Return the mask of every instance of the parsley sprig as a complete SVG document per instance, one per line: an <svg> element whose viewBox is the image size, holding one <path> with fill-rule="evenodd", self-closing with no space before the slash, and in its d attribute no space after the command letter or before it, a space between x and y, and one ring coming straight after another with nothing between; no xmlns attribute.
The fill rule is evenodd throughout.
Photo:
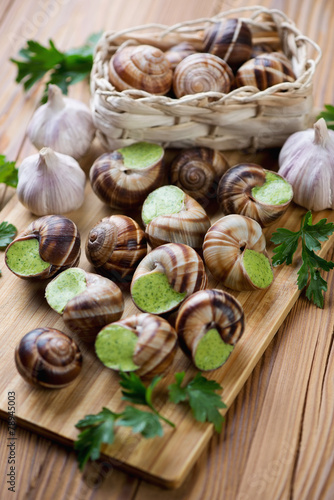
<svg viewBox="0 0 334 500"><path fill-rule="evenodd" d="M16 234L17 230L15 226L11 224L6 221L0 223L0 248L4 248L11 243Z"/></svg>
<svg viewBox="0 0 334 500"><path fill-rule="evenodd" d="M28 40L26 47L22 48L19 52L20 59L11 59L12 62L17 65L18 73L15 81L23 84L25 91L29 90L33 85L49 73L49 78L46 83L45 90L42 102L46 102L47 91L47 87L49 83L55 84L60 87L64 94L68 94L68 86L83 80L90 74L92 68L94 48L101 35L101 32L91 35L83 46L69 50L65 52L58 50L53 41L49 39L49 46L44 46L33 40Z"/></svg>
<svg viewBox="0 0 334 500"><path fill-rule="evenodd" d="M8 186L16 188L17 187L18 179L18 168L17 170L15 161L9 161L7 160L5 155L0 155L0 183L4 183Z"/></svg>
<svg viewBox="0 0 334 500"><path fill-rule="evenodd" d="M324 118L327 124L327 127L330 129L334 130L334 106L329 104L325 104L327 105L324 105L325 110L321 112L317 118L317 119Z"/></svg>
<svg viewBox="0 0 334 500"><path fill-rule="evenodd" d="M320 270L328 271L334 267L334 262L320 258L315 252L321 249L321 242L328 240L328 238L334 231L334 223L327 223L327 219L322 219L317 223L312 226L312 214L309 210L302 220L300 230L296 232L291 231L285 228L279 228L272 236L271 241L279 246L273 249L274 255L271 262L276 266L285 263L289 266L292 262L293 256L298 247L299 239L301 239L302 245L302 265L298 272L297 284L299 291L306 287L309 279L310 281L306 291L306 297L318 307L323 308L324 304L324 294L327 290L327 282L320 276Z"/></svg>
<svg viewBox="0 0 334 500"><path fill-rule="evenodd" d="M135 405L147 406L149 411L143 410L135 406L127 405L122 413L116 413L104 407L99 414L87 415L75 425L81 430L74 444L80 469L82 470L89 459L96 460L100 457L100 449L103 444L113 444L116 426L126 426L131 427L133 432L139 432L145 439L163 435L162 421L175 428L174 424L159 413L153 403L153 392L162 378L156 376L147 387L135 373L124 373L120 372L120 383L124 400ZM227 408L216 391L222 389L218 383L207 379L198 373L185 387L181 386L186 372L175 373L176 382L168 387L170 400L175 403L188 402L196 420L203 422L208 421L213 423L217 432L221 431L223 419L217 408Z"/></svg>

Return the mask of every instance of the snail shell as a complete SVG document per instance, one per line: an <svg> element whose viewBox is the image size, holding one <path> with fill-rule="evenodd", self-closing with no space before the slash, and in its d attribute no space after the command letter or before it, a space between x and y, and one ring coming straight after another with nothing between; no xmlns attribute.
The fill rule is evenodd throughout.
<svg viewBox="0 0 334 500"><path fill-rule="evenodd" d="M252 34L247 24L240 19L234 18L227 19L224 19L214 24L207 28L204 34L204 52L208 52L217 56L225 60L232 69L236 69L242 64L250 58L252 50Z"/></svg>
<svg viewBox="0 0 334 500"><path fill-rule="evenodd" d="M173 80L173 89L177 99L185 95L213 91L223 93L228 93L230 89L233 78L233 74L231 69L227 63L215 55L206 53L195 53L184 58L175 68Z"/></svg>
<svg viewBox="0 0 334 500"><path fill-rule="evenodd" d="M207 289L196 292L186 299L180 307L177 316L175 325L182 350L195 362L196 351L200 340L204 337L209 330L213 329L217 330L221 338L226 344L235 345L242 335L244 331L244 313L241 305L233 296L226 292L216 289Z"/></svg>
<svg viewBox="0 0 334 500"><path fill-rule="evenodd" d="M139 264L134 274L131 285L131 292L132 294L133 285L137 279L144 275L157 272L165 274L171 287L177 292L186 294L185 298L198 290L206 288L207 284L207 277L202 259L195 250L188 246L183 244L170 243L162 245L148 253L148 254ZM175 307L168 309L172 311Z"/></svg>
<svg viewBox="0 0 334 500"><path fill-rule="evenodd" d="M93 164L90 170L90 180L92 188L101 201L114 208L129 209L137 208L145 199L150 192L164 183L165 174L163 160L164 153L163 150L160 159L147 168L137 169L127 168L124 164L122 152L116 150L110 153L106 153L100 156Z"/></svg>
<svg viewBox="0 0 334 500"><path fill-rule="evenodd" d="M189 246L197 250L201 249L205 235L211 224L210 220L204 208L195 200L190 196L185 194L183 209L180 212L166 215L159 215L146 225L145 234L147 239L151 247L155 248L161 245L169 243L181 243Z"/></svg>
<svg viewBox="0 0 334 500"><path fill-rule="evenodd" d="M196 147L183 150L179 153L172 163L171 168L171 182L176 185L203 205L208 205L210 200L215 199L217 194L217 186L220 178L229 167L229 165L224 155L212 149L203 147Z"/></svg>
<svg viewBox="0 0 334 500"><path fill-rule="evenodd" d="M196 50L192 44L188 42L182 42L172 47L167 51L165 53L165 57L167 58L171 65L172 69L176 69L175 68L179 62L189 55L196 53Z"/></svg>
<svg viewBox="0 0 334 500"><path fill-rule="evenodd" d="M213 276L221 281L225 286L234 290L259 290L250 279L244 267L243 260L243 252L248 249L264 254L268 258L266 250L266 240L261 227L256 221L248 217L236 214L224 216L211 226L205 237L203 247L203 254L205 262Z"/></svg>
<svg viewBox="0 0 334 500"><path fill-rule="evenodd" d="M133 362L140 367L134 372L139 376L145 378L152 378L155 376L165 374L172 364L177 348L177 334L173 327L164 319L156 315L145 313L139 313L117 322L119 325L130 329L139 337L136 346L133 358Z"/></svg>
<svg viewBox="0 0 334 500"><path fill-rule="evenodd" d="M33 385L49 388L59 388L67 386L77 377L80 372L82 364L82 355L75 341L65 334L58 330L51 328L37 328L26 334L20 341L15 350L15 361L17 369L21 376L28 382Z"/></svg>
<svg viewBox="0 0 334 500"><path fill-rule="evenodd" d="M171 89L173 72L170 64L164 53L159 48L148 45L140 45L138 46L128 46L121 48L112 56L109 66L109 80L115 86L116 90L121 91L128 89L139 89L157 95L164 95Z"/></svg>
<svg viewBox="0 0 334 500"><path fill-rule="evenodd" d="M236 73L235 82L236 87L251 86L258 88L259 90L263 90L274 85L285 82L294 82L296 78L292 70L291 65L286 63L283 57L277 53L271 53L269 54L261 54L255 58L251 59L243 64Z"/></svg>
<svg viewBox="0 0 334 500"><path fill-rule="evenodd" d="M114 215L101 219L90 231L86 243L86 255L88 259L95 268L104 275L116 282L123 282L129 283L138 264L147 255L147 244L144 232L137 223L132 218L122 215Z"/></svg>
<svg viewBox="0 0 334 500"><path fill-rule="evenodd" d="M228 170L222 177L218 186L218 201L225 215L234 213L250 217L255 220L263 227L270 225L283 215L287 209L292 199L292 194L290 200L285 203L277 205L267 204L255 199L252 195L252 187L263 185L266 179L267 170L256 164L239 164ZM277 177L281 178L276 172Z"/></svg>
<svg viewBox="0 0 334 500"><path fill-rule="evenodd" d="M72 220L60 215L50 215L41 217L32 222L17 238L15 238L7 248L6 252L15 242L34 238L39 240L39 252L41 259L50 264L50 266L40 273L28 276L24 276L13 273L22 278L45 279L51 277L61 270L76 266L79 263L81 250L80 247L81 239L76 225Z"/></svg>

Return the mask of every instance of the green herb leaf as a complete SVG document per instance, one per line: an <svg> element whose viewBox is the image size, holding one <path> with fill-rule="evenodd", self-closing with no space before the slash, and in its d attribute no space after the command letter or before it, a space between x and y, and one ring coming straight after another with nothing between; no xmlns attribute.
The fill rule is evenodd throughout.
<svg viewBox="0 0 334 500"><path fill-rule="evenodd" d="M222 400L220 395L215 392L223 388L216 382L205 378L199 372L184 388L180 387L184 377L184 371L179 374L175 374L176 383L169 386L169 392L170 400L175 403L186 400L187 398L195 419L201 422L209 421L213 423L216 431L221 432L223 420L223 417L217 408L226 408L226 406Z"/></svg>
<svg viewBox="0 0 334 500"><path fill-rule="evenodd" d="M4 155L0 155L0 183L3 183L11 187L17 188L18 176L18 170L15 166L15 162L13 161L10 162L6 160L6 156Z"/></svg>
<svg viewBox="0 0 334 500"><path fill-rule="evenodd" d="M120 426L128 426L132 427L133 432L137 432L142 434L146 438L151 438L157 436L163 436L163 430L160 421L159 416L156 414L151 412L143 411L131 406L127 406L124 411L122 417L118 420L117 425Z"/></svg>
<svg viewBox="0 0 334 500"><path fill-rule="evenodd" d="M5 221L1 223L0 224L0 248L4 248L11 243L11 242L14 238L17 232L17 230L15 226Z"/></svg>
<svg viewBox="0 0 334 500"><path fill-rule="evenodd" d="M27 46L19 51L19 55L22 59L11 59L12 62L17 65L18 70L16 82L23 83L24 89L27 91L49 72L49 78L46 84L42 102L46 101L47 86L51 83L59 86L64 94L67 94L69 86L82 80L89 76L92 68L93 60L93 55L96 44L102 32L91 35L83 46L64 52L59 51L52 40L49 40L49 46L44 46L33 40L27 40Z"/></svg>
<svg viewBox="0 0 334 500"><path fill-rule="evenodd" d="M333 106L329 104L325 104L324 107L326 111L322 111L317 117L317 119L324 118L327 124L327 127L330 129L334 130L334 106Z"/></svg>
<svg viewBox="0 0 334 500"><path fill-rule="evenodd" d="M292 263L293 256L298 246L299 238L302 242L302 266L299 268L297 281L298 289L302 290L307 284L310 278L310 282L306 291L306 297L318 307L323 308L324 304L324 294L327 289L327 282L320 276L320 270L328 271L334 267L334 263L321 258L314 252L321 249L321 242L328 240L329 236L334 232L334 223L327 223L327 219L322 219L317 223L312 226L312 214L309 210L302 220L300 230L296 232L293 232L283 228L279 228L272 236L271 241L279 245L273 250L274 254L272 261L273 265L276 266L285 262L288 265Z"/></svg>
<svg viewBox="0 0 334 500"><path fill-rule="evenodd" d="M76 424L76 427L80 429L84 429L78 436L76 441L74 443L74 447L78 452L77 457L80 470L82 470L89 459L96 460L100 457L100 448L103 443L110 444L114 442L114 431L115 421L121 416L104 407L99 414L86 416Z"/></svg>

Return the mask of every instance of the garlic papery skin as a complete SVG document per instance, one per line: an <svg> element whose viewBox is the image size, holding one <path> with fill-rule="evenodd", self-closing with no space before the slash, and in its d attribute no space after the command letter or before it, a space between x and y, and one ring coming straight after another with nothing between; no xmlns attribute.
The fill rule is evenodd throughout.
<svg viewBox="0 0 334 500"><path fill-rule="evenodd" d="M53 84L49 84L48 89L48 101L36 110L27 128L27 135L34 146L38 149L45 147L50 147L60 153L69 155L76 159L80 158L86 154L91 144L95 134L95 128L90 110L86 105L78 100L66 97L62 93L60 88Z"/></svg>
<svg viewBox="0 0 334 500"><path fill-rule="evenodd" d="M39 153L30 156L23 160L18 170L18 178L17 193L19 201L34 214L39 216L43 215L62 214L76 210L81 206L84 200L84 192L86 180L86 176L77 161L70 156L55 152L50 148L42 148Z"/></svg>
<svg viewBox="0 0 334 500"><path fill-rule="evenodd" d="M314 128L301 131L295 133L290 136L282 147L279 157L279 168L278 173L282 176L292 185L294 194L293 201L299 205L309 210L320 211L328 208L334 210L334 131L327 129L325 120L321 118L314 124Z"/></svg>

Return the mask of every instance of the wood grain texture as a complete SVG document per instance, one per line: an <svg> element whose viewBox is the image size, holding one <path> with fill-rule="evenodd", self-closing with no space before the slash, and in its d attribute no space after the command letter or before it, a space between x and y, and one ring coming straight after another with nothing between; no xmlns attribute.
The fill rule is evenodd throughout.
<svg viewBox="0 0 334 500"><path fill-rule="evenodd" d="M89 487L77 470L73 452L22 430L20 445L21 472L18 498L115 498L179 498L232 499L255 498L261 498L328 499L333 498L333 439L330 430L333 425L333 351L331 342L333 331L333 281L330 274L325 311L319 311L304 298L299 300L259 362L227 415L223 435L213 438L181 488L172 493L131 478L114 469L102 482L103 468L99 469L97 482L102 483L98 489ZM202 2L159 2L155 1L127 2L106 2L101 0L99 9L94 5L86 15L75 1L69 7L63 1L61 15L78 23L78 27L85 26L85 30L68 30L63 47L81 43L90 32L106 25L116 29L153 21L160 21L166 24L212 14L223 9L261 3L249 1ZM330 49L333 45L333 3L328 0L306 1L301 5L295 1L282 1L266 0L261 5L283 10L294 19L298 27L322 46L324 56L317 70L315 100L317 106L334 101L330 56ZM27 142L22 143L25 129L24 116L29 117L39 98L40 90L24 99L19 88L12 85L5 97L16 96L7 110L14 124L9 134L6 120L1 121L1 138L5 137L6 151L16 151L22 158L34 150ZM12 26L14 32L21 33L27 19L32 20L36 10L36 3L14 1L4 7L8 21L2 35ZM52 31L53 18L47 27L41 27L33 36L44 42ZM72 90L74 96L89 98L83 84ZM61 37L64 29L60 21L54 32ZM56 479L59 473L64 480L61 487ZM1 463L5 463L5 452L1 448ZM88 29L84 21L89 17L90 24ZM23 117L22 123L18 123L18 116ZM32 97L36 102L30 109ZM5 63L7 55L2 54ZM18 139L13 132L18 132Z"/></svg>

